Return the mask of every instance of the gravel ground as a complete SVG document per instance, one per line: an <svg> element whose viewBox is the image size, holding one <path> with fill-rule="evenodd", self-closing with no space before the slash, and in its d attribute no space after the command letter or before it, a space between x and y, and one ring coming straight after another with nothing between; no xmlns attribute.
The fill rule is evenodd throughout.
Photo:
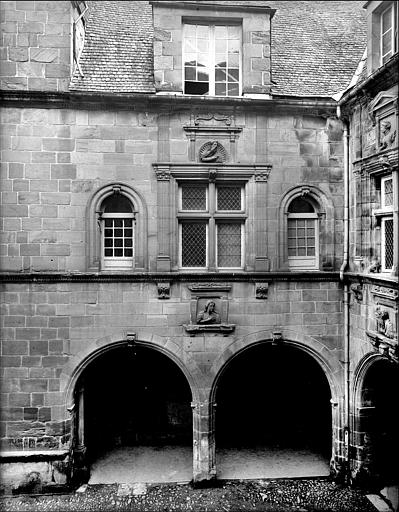
<svg viewBox="0 0 399 512"><path fill-rule="evenodd" d="M4 511L127 511L199 511L221 511L312 512L338 512L375 512L376 510L361 491L343 487L327 479L302 479L300 480L278 480L234 481L219 483L219 487L203 489L195 489L189 485L165 484L142 486L138 488L134 486L102 485L87 485L85 492L77 492L67 495L28 495L0 498L0 508Z"/></svg>

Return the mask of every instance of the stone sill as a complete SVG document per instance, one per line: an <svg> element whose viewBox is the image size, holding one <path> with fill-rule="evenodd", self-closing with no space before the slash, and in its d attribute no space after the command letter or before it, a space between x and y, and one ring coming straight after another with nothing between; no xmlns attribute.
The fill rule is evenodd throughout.
<svg viewBox="0 0 399 512"><path fill-rule="evenodd" d="M0 452L0 462L4 464L6 463L21 462L33 462L53 460L63 460L68 456L69 452L68 450L33 450L31 451L8 451Z"/></svg>

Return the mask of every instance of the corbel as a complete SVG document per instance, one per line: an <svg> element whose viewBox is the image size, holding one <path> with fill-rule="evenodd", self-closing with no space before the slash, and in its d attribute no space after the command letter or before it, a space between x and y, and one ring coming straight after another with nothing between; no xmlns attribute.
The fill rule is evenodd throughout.
<svg viewBox="0 0 399 512"><path fill-rule="evenodd" d="M169 299L170 297L170 282L158 282L157 285L158 299L164 300L165 299Z"/></svg>
<svg viewBox="0 0 399 512"><path fill-rule="evenodd" d="M268 299L268 295L269 283L265 282L261 282L263 283L256 283L255 286L255 295L256 299Z"/></svg>

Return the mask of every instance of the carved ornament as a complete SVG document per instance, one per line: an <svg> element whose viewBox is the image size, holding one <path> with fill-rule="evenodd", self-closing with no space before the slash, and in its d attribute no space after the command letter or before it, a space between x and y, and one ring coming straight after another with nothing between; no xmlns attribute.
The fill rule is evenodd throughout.
<svg viewBox="0 0 399 512"><path fill-rule="evenodd" d="M202 145L199 151L199 161L205 163L224 163L227 159L227 153L223 145L217 141L213 140L214 141L209 141Z"/></svg>
<svg viewBox="0 0 399 512"><path fill-rule="evenodd" d="M157 283L158 299L169 299L170 297L170 283L168 282L159 282Z"/></svg>
<svg viewBox="0 0 399 512"><path fill-rule="evenodd" d="M358 303L361 303L363 299L363 288L362 284L358 283L352 283L350 287L350 289L353 294L355 298Z"/></svg>
<svg viewBox="0 0 399 512"><path fill-rule="evenodd" d="M261 166L255 169L255 181L260 182L267 182L271 171L272 166L266 165L268 166Z"/></svg>
<svg viewBox="0 0 399 512"><path fill-rule="evenodd" d="M201 121L210 121L215 120L215 121L224 123L226 126L230 126L235 123L234 122L234 116L232 115L226 115L214 113L211 113L207 114L198 114L193 116L193 123L195 126L199 126Z"/></svg>
<svg viewBox="0 0 399 512"><path fill-rule="evenodd" d="M255 287L256 295L256 299L268 299L268 292L269 284L267 283L256 283Z"/></svg>
<svg viewBox="0 0 399 512"><path fill-rule="evenodd" d="M393 301L398 301L399 295L399 293L397 289L391 288L387 288L383 286L378 285L374 285L371 289L371 293L376 296L381 297L388 299L395 300Z"/></svg>
<svg viewBox="0 0 399 512"><path fill-rule="evenodd" d="M156 175L158 181L169 181L171 176L170 171L170 166L165 166L157 165L153 167L155 167L155 171Z"/></svg>

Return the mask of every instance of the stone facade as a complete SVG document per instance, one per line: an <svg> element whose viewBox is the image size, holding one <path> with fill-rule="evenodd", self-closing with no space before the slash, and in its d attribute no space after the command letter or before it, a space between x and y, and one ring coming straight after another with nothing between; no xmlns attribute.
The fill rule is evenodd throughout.
<svg viewBox="0 0 399 512"><path fill-rule="evenodd" d="M330 455L332 474L344 475L350 458L357 462L363 447L353 438L351 455L348 442L347 370L358 376L360 364L375 353L373 346L388 342L388 352L377 356L388 358L395 340L377 322L374 304L383 304L392 323L397 316L397 296L382 300L373 286L386 286L382 275L339 275L345 247L344 158L343 122L337 119L335 100L266 99L270 92L270 11L246 16L244 35L248 84L243 83L243 93L264 95L252 99L187 97L173 94L129 95L129 101L117 95L82 94L68 90L70 69L69 36L77 2L2 2L6 26L2 119L2 210L3 236L1 248L2 290L2 453L5 488L37 488L50 484L77 483L88 477L85 456L84 391L80 384L96 359L122 347L145 347L169 357L186 377L192 394L193 478L196 483L216 478L215 397L222 373L232 359L262 343L299 349L319 363L329 384L332 434ZM209 269L203 272L179 267L178 188L187 178L208 183L241 182L245 207L244 265L239 271ZM130 270L111 271L104 269L101 254L101 202L116 193L128 198L135 207L135 260ZM154 82L161 93L181 92L181 64L175 59L180 37L174 16L166 16L166 2L154 2ZM286 241L289 206L295 198L308 199L314 207L319 239L315 268L304 271L290 268ZM197 318L209 300L214 302L221 321L204 327ZM205 145L216 142L222 160L208 163L203 158ZM348 289L354 283L350 314L350 353L346 352ZM352 422L358 421L354 401ZM15 61L16 49L25 61ZM353 226L358 212L352 206ZM350 264L356 264L352 250Z"/></svg>

